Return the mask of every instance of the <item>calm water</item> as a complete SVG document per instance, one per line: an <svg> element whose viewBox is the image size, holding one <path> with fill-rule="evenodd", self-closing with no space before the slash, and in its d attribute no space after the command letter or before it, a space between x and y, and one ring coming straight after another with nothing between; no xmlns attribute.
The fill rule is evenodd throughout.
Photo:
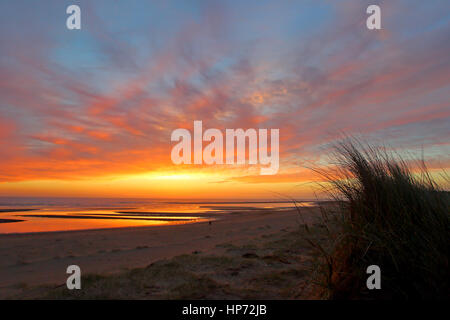
<svg viewBox="0 0 450 320"><path fill-rule="evenodd" d="M289 210L295 205L290 201L239 201L235 202L206 200L184 201L140 199L72 198L5 198L0 198L0 221L9 221L5 223L0 223L0 233L18 233L75 230L126 227L192 223L220 218L223 214L235 211L270 210ZM301 205L314 205L313 201L304 201Z"/></svg>

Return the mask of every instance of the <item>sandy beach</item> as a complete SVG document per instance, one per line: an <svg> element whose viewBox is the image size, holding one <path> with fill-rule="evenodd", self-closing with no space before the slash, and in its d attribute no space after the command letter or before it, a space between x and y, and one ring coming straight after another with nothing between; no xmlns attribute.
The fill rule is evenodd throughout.
<svg viewBox="0 0 450 320"><path fill-rule="evenodd" d="M124 228L96 230L0 235L0 298L6 298L40 285L64 285L67 278L66 268L73 263L81 267L82 275L91 274L108 275L115 274L136 268L141 268L163 259L167 259L184 254L222 254L228 246L239 246L256 243L266 238L297 230L302 223L311 224L317 215L317 208L304 208L299 216L298 210L239 212L229 213L221 219L211 223L203 222L180 225Z"/></svg>

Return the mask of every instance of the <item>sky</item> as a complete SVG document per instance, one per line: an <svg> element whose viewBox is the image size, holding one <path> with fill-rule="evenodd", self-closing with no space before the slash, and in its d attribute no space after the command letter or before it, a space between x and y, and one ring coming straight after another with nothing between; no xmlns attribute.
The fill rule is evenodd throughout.
<svg viewBox="0 0 450 320"><path fill-rule="evenodd" d="M329 149L344 134L356 135L408 155L424 157L431 169L437 171L450 168L450 3L446 1L349 1L126 1L122 0L68 1L63 0L47 1L4 0L0 5L0 196L79 196L220 199L224 198L261 199L284 197L311 198L316 196L318 178L308 167L329 165ZM276 175L261 176L256 165L174 165L171 160L171 132L178 128L192 129L194 120L203 120L203 128L269 128L280 129L280 169ZM368 30L366 9L372 3L381 7L381 30ZM81 30L68 30L66 8L74 3L81 8Z"/></svg>

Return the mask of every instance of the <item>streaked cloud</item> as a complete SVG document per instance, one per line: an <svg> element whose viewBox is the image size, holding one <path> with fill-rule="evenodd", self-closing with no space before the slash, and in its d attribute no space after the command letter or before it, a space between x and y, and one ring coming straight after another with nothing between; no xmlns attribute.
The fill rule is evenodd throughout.
<svg viewBox="0 0 450 320"><path fill-rule="evenodd" d="M186 3L178 1L150 4L137 1L79 1L83 12L83 29L77 33L63 29L64 3L59 1L44 1L31 12L23 9L29 5L25 0L0 4L0 33L0 145L2 152L0 180L4 182L22 182L44 180L85 180L177 169L170 162L170 132L181 127L192 129L193 120L202 120L205 128L280 128L280 173L272 177L257 177L247 168L213 168L223 173L223 179L213 180L237 183L297 183L314 179L311 172L301 167L304 161L323 164L329 145L344 133L364 135L399 150L422 150L432 163L449 164L450 104L450 32L449 3L442 1L429 2L411 1L381 2L383 13L383 30L378 33L365 29L365 9L368 1L316 2L224 2L214 1ZM208 171L212 168L194 167L188 170Z"/></svg>

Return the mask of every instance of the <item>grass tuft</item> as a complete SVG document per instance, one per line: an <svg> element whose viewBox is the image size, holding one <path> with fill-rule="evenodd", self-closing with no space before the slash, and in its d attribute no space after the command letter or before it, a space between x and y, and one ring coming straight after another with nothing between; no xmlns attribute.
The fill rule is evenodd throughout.
<svg viewBox="0 0 450 320"><path fill-rule="evenodd" d="M314 244L324 256L323 277L327 298L334 299L393 299L448 299L450 286L449 261L450 245L449 194L438 185L422 160L414 172L410 165L398 155L383 148L375 148L354 138L349 138L336 145L333 157L336 161L336 170L313 169L325 178L328 183L327 191L337 202L337 214L329 214L330 209L325 209L325 216L328 222L332 244L326 247ZM378 265L381 269L381 290L367 290L366 281L369 276L366 272L368 265Z"/></svg>

